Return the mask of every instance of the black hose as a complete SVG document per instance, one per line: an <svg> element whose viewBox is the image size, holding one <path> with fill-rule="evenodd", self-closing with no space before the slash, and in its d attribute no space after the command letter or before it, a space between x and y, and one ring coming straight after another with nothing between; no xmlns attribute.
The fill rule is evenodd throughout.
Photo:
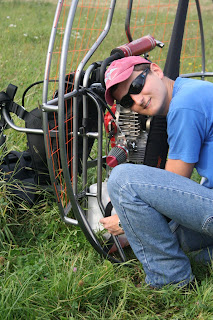
<svg viewBox="0 0 213 320"><path fill-rule="evenodd" d="M106 69L107 67L112 61L117 60L123 58L123 57L120 53L116 52L116 53L107 58L102 62L100 70L100 80L103 87L104 88L106 88L104 80L105 76Z"/></svg>

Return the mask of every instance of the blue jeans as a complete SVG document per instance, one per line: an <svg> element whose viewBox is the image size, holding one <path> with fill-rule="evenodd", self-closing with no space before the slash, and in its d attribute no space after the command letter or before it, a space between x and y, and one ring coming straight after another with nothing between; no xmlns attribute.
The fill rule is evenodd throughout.
<svg viewBox="0 0 213 320"><path fill-rule="evenodd" d="M167 171L142 165L128 164L121 164L113 169L108 182L108 192L113 205L119 217L128 240L135 254L143 266L146 276L145 282L157 288L167 284L177 284L181 287L191 281L194 277L192 273L190 262L184 251L187 252L202 250L197 254L197 259L203 259L205 263L211 260L213 251L213 190L207 188L189 179ZM173 219L169 223L166 217Z"/></svg>

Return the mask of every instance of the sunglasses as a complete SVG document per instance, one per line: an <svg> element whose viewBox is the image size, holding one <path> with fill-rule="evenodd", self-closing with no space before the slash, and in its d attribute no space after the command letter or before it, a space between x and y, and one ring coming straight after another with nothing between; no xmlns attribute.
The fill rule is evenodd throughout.
<svg viewBox="0 0 213 320"><path fill-rule="evenodd" d="M130 86L128 93L123 97L122 98L119 103L122 107L127 108L131 108L134 103L133 99L130 96L130 94L139 94L142 90L145 84L146 78L150 70L151 69L147 68L137 77L134 79Z"/></svg>

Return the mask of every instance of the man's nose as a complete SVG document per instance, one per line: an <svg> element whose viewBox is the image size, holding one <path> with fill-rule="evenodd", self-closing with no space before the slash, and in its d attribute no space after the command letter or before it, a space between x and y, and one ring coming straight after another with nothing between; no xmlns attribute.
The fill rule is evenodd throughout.
<svg viewBox="0 0 213 320"><path fill-rule="evenodd" d="M142 106L141 105L143 104L144 100L144 95L143 97L142 93L138 93L140 94L132 94L130 95L132 99L134 102L134 104Z"/></svg>

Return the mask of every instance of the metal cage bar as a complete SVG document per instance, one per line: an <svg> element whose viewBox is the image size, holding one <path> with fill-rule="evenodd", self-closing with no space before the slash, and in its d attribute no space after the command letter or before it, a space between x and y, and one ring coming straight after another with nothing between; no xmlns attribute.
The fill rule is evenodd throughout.
<svg viewBox="0 0 213 320"><path fill-rule="evenodd" d="M55 36L55 30L61 10L63 1L61 0L58 5L50 39L45 74L45 80L43 98L43 117L45 141L49 167L52 184L54 188L62 219L66 223L80 226L88 240L99 253L115 262L122 262L127 259L116 236L113 239L118 249L120 259L108 255L95 233L92 229L87 219L87 212L84 208L87 207L87 198L92 195L88 192L88 169L95 165L97 172L97 193L92 196L96 197L102 214L104 215L104 206L102 202L102 180L104 156L102 153L103 145L103 118L102 111L98 102L94 95L89 90L89 78L96 66L92 64L86 69L83 80L83 86L80 85L80 80L84 69L94 53L107 35L111 25L115 7L116 1L112 0L111 3L106 23L101 34L78 65L75 74L74 84L71 93L65 93L65 82L68 50L70 39L72 32L74 19L78 4L78 0L72 1L67 20L63 41L60 66L58 98L47 101L49 73L52 53ZM89 110L88 99L93 100L97 110L97 115L98 128L96 132L79 132L79 119L78 100L79 96L83 95L83 118L87 118ZM48 113L55 112L58 117L58 122L56 127L51 133L58 136L58 169L62 175L63 182L62 186L58 183L56 173L54 169L54 156L50 157L51 145L51 135L48 128ZM69 134L72 146L72 164L68 163L67 144L65 133L65 102L72 98L73 100L73 110L72 119L68 119L72 122L72 128ZM205 72L205 46L200 5L198 0L196 0L196 4L199 18L202 49L202 71L199 73L192 73L181 76L212 76L212 72ZM78 189L79 179L78 175L79 165L78 145L79 137L83 139L82 177L83 185L81 192ZM97 140L97 158L94 160L88 160L88 140L91 136ZM129 41L131 41L130 24L131 13L133 1L128 1L128 9L126 19L126 28L128 32L127 36ZM63 200L60 194L61 190L69 202L64 206ZM68 218L68 214L72 208L75 219ZM83 208L80 206L81 199L83 202Z"/></svg>

